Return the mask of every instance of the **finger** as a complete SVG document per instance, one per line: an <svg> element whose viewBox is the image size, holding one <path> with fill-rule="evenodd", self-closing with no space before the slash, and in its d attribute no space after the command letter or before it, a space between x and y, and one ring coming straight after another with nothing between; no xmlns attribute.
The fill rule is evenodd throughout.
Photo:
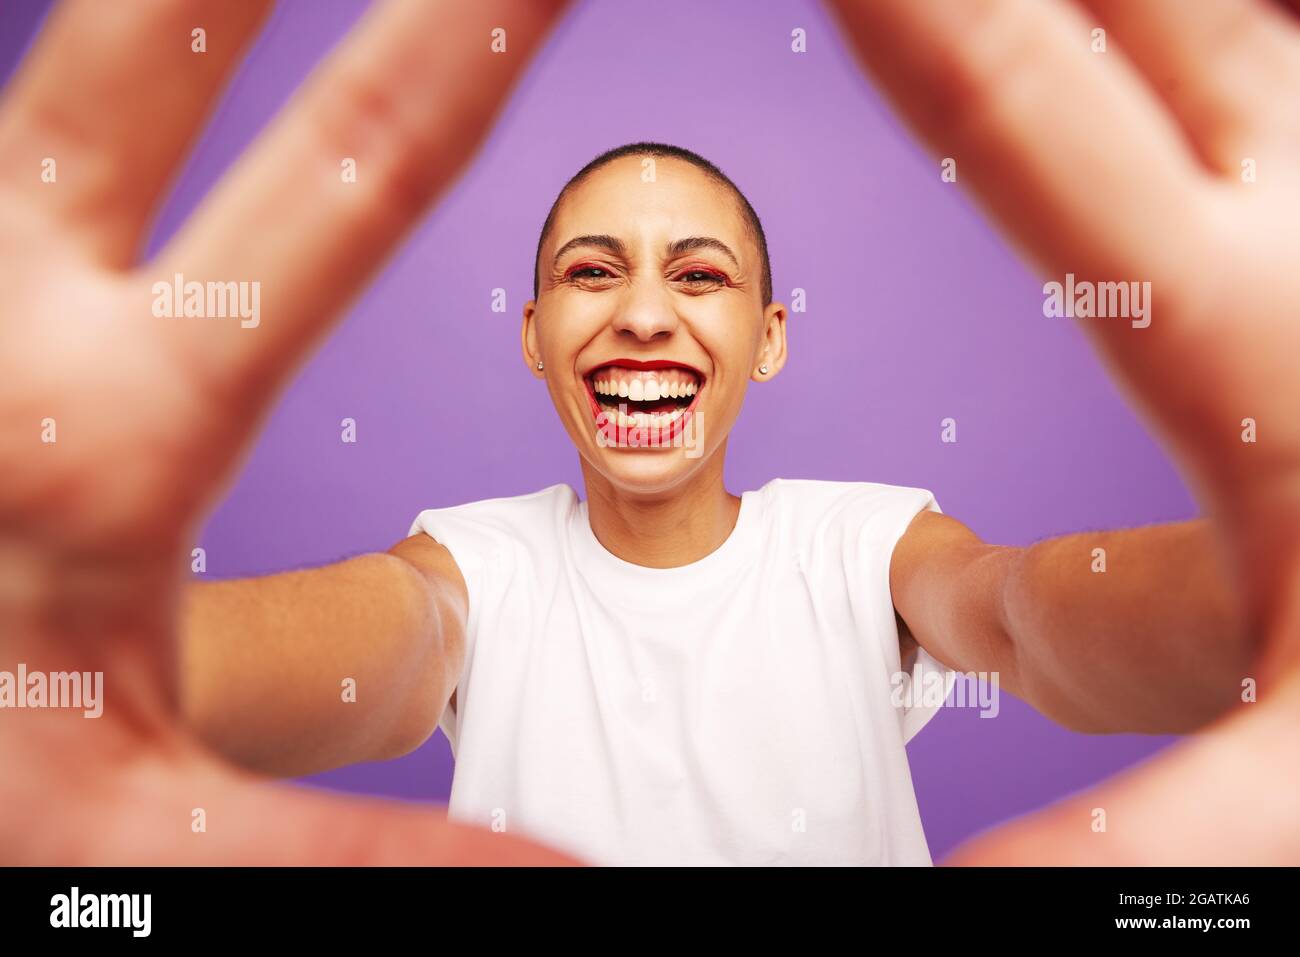
<svg viewBox="0 0 1300 957"><path fill-rule="evenodd" d="M571 866L582 862L514 832L519 828L506 816L506 831L493 831L449 820L444 810L369 798L345 798L297 786L271 783L231 771L204 758L188 758L170 763L139 761L98 801L83 800L73 809L61 801L58 834L48 833L11 855L7 863L24 863L23 857L45 865L66 864L123 866L173 864L228 866L510 865L515 866ZM89 836L85 843L71 840L76 835ZM111 829L99 826L111 820Z"/></svg>
<svg viewBox="0 0 1300 957"><path fill-rule="evenodd" d="M1204 732L1186 740L1144 765L1077 796L981 836L961 847L943 863L969 865L1074 865L1167 866L1295 865L1300 859L1300 831L1296 826L1294 795L1300 791L1300 749L1296 746L1300 715L1300 689L1294 672L1289 687L1260 687L1261 699Z"/></svg>
<svg viewBox="0 0 1300 957"><path fill-rule="evenodd" d="M974 189L1026 250L1049 273L1155 280L1182 267L1173 243L1151 241L1166 230L1175 234L1193 213L1187 195L1206 179L1172 117L1119 52L1102 57L1091 51L1089 26L1078 10L1056 0L955 0L941 4L899 0L830 0L855 48L897 106L939 156L955 159L958 180ZM1127 277L1136 264L1143 276Z"/></svg>
<svg viewBox="0 0 1300 957"><path fill-rule="evenodd" d="M348 866L362 865L393 866L572 866L582 862L511 831L495 832L482 827L473 827L447 819L446 812L372 799L341 798L281 785L247 784L236 786L222 796L217 805L225 821L223 833L205 849L196 841L199 860L206 864ZM179 818L179 838L190 829L188 814ZM203 796L190 785L195 802ZM167 853L166 843L158 851Z"/></svg>
<svg viewBox="0 0 1300 957"><path fill-rule="evenodd" d="M149 272L151 277L260 283L260 317L254 322L191 325L186 350L195 367L233 393L262 400L306 346L326 329L326 319L338 313L470 156L528 56L564 4L555 0L483 0L470 5L450 0L390 0L370 13L350 39L310 78L301 93L217 188Z"/></svg>
<svg viewBox="0 0 1300 957"><path fill-rule="evenodd" d="M1266 0L1202 0L1191 5L1182 0L1083 0L1175 114L1209 167L1223 173L1238 175L1243 158L1269 155L1292 156L1300 144L1300 111L1296 111L1294 95L1279 95L1279 91L1300 91L1300 37L1290 16Z"/></svg>
<svg viewBox="0 0 1300 957"><path fill-rule="evenodd" d="M85 243L93 255L115 266L133 262L149 219L185 149L200 126L225 77L269 9L269 0L209 3L198 0L135 0L129 3L104 3L99 0L70 0L57 7L8 91L0 117L0 176L56 217L58 229Z"/></svg>

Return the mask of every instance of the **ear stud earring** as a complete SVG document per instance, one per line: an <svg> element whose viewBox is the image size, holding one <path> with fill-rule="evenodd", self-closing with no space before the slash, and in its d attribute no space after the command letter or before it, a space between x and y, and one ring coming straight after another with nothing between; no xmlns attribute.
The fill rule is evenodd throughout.
<svg viewBox="0 0 1300 957"><path fill-rule="evenodd" d="M759 367L759 373L765 375L768 373L768 366L764 364Z"/></svg>
<svg viewBox="0 0 1300 957"><path fill-rule="evenodd" d="M543 369L544 368L543 361L539 360L537 363L536 367L539 371Z"/></svg>

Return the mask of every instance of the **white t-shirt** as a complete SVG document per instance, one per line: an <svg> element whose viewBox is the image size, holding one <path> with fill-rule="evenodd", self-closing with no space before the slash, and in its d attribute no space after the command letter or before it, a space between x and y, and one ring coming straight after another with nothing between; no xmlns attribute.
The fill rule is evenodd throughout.
<svg viewBox="0 0 1300 957"><path fill-rule="evenodd" d="M775 480L743 495L736 527L718 550L687 566L656 570L626 562L602 547L590 528L586 505L569 486L421 512L410 529L427 533L450 550L468 583L469 606L465 664L455 699L440 720L456 760L448 814L456 819L527 835L596 864L740 864L929 865L929 858L904 745L939 709L934 696L906 695L906 686L941 672L946 690L955 676L923 651L904 676L889 581L890 555L911 519L922 509L940 510L929 490L869 483Z"/></svg>

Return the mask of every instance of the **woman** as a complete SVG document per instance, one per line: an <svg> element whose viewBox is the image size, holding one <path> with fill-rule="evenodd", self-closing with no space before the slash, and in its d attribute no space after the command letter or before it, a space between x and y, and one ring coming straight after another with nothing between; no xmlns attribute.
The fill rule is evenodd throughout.
<svg viewBox="0 0 1300 957"><path fill-rule="evenodd" d="M727 437L750 384L770 382L786 363L786 307L773 301L766 243L759 218L739 190L710 162L681 148L643 142L608 151L579 171L556 199L539 239L533 302L524 307L524 361L545 386L581 458L585 502L568 486L420 514L413 527L446 547L468 595L464 667L442 724L456 752L451 814L485 826L504 822L585 859L610 863L930 863L903 746L935 709L896 707L900 650L889 586L889 559L894 544L918 510L938 508L927 491L858 483L777 480L737 497L723 486ZM429 551L423 542L398 552Z"/></svg>

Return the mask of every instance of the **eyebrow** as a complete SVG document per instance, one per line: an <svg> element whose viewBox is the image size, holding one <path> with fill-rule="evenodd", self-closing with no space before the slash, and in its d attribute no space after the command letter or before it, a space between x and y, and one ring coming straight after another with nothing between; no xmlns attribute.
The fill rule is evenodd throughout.
<svg viewBox="0 0 1300 957"><path fill-rule="evenodd" d="M728 257L739 270L739 260L730 247L720 240L713 237L697 236L675 240L667 246L667 251L670 256L677 257L693 250L708 249L716 251ZM627 253L626 245L616 237L604 234L595 234L575 237L564 244L557 250L553 261L556 265L564 254L577 247L592 246L604 249L618 256L625 258Z"/></svg>
<svg viewBox="0 0 1300 957"><path fill-rule="evenodd" d="M728 257L736 267L740 268L738 258L730 248L720 240L712 237L690 237L674 241L668 248L669 255L676 257L697 249L708 249L716 251Z"/></svg>

